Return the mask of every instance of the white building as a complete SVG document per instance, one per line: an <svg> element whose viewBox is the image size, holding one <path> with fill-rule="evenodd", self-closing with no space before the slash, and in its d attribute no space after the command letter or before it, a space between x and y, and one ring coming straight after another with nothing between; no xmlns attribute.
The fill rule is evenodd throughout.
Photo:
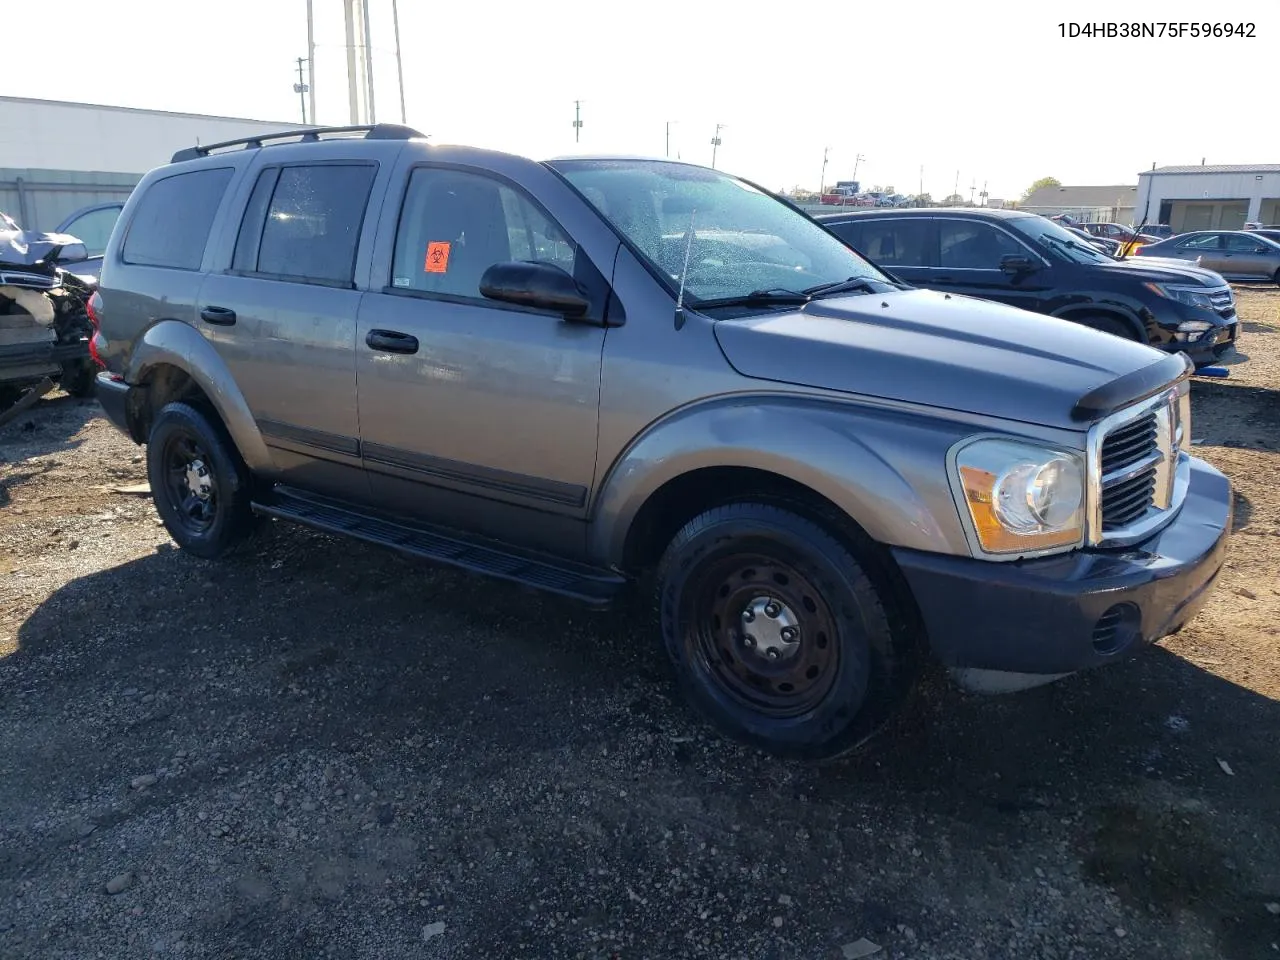
<svg viewBox="0 0 1280 960"><path fill-rule="evenodd" d="M146 171L168 162L176 151L188 147L303 127L298 123L266 121L14 97L0 97L0 209L15 217L25 228L52 229L68 214L82 206L127 198L133 187Z"/></svg>
<svg viewBox="0 0 1280 960"><path fill-rule="evenodd" d="M1079 186L1059 185L1039 188L1018 205L1018 209L1050 217L1065 214L1086 222L1108 222L1129 223L1133 217L1136 187L1128 185Z"/></svg>
<svg viewBox="0 0 1280 960"><path fill-rule="evenodd" d="M1280 164L1256 165L1212 165L1159 167L1140 173L1135 216L1148 222L1169 224L1177 232L1205 229L1239 229L1247 222L1280 223Z"/></svg>

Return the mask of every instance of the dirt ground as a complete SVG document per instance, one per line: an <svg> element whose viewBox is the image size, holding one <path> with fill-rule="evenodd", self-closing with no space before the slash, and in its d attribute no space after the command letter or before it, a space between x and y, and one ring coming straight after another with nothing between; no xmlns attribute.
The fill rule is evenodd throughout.
<svg viewBox="0 0 1280 960"><path fill-rule="evenodd" d="M678 701L650 624L625 611L598 615L508 586L432 569L386 552L279 524L236 560L206 564L174 549L147 498L116 489L145 480L141 452L100 418L94 404L54 394L0 433L0 956L19 958L479 958L484 957L791 958L1280 958L1280 290L1242 290L1242 359L1227 379L1194 381L1193 432L1198 452L1234 478L1239 516L1226 572L1209 606L1186 630L1127 663L998 699L964 695L935 677L908 718L856 757L822 766L781 763L719 740Z"/></svg>

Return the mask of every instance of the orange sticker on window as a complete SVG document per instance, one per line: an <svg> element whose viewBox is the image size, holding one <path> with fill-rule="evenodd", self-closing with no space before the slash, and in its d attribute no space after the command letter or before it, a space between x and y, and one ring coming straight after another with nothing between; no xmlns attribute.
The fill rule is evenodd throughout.
<svg viewBox="0 0 1280 960"><path fill-rule="evenodd" d="M424 271L430 273L447 273L451 244L447 242L429 242L424 263Z"/></svg>

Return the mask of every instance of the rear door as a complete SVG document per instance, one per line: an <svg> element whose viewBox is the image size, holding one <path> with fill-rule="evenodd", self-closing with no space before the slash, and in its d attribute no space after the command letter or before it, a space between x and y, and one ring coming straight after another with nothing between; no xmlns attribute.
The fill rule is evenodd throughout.
<svg viewBox="0 0 1280 960"><path fill-rule="evenodd" d="M1222 271L1222 238L1219 233L1201 232L1188 235L1176 243L1176 257L1197 262L1205 268L1216 271Z"/></svg>
<svg viewBox="0 0 1280 960"><path fill-rule="evenodd" d="M932 271L930 285L940 290L1001 302L1028 310L1039 311L1041 293L1052 285L1052 267L1044 258L999 225L976 219L938 217L936 221L938 243L937 268ZM1039 267L1034 271L1018 275L1005 274L1000 265L1005 256L1026 257Z"/></svg>
<svg viewBox="0 0 1280 960"><path fill-rule="evenodd" d="M927 286L931 269L936 262L936 234L932 218L915 216L909 217L890 217L859 218L846 222L829 224L830 229L843 240L874 263L913 286Z"/></svg>
<svg viewBox="0 0 1280 960"><path fill-rule="evenodd" d="M367 206L379 167L370 160L277 163L258 167L248 192L229 264L209 275L200 292L196 325L227 364L268 447L280 479L291 484L352 499L365 499L368 491L359 454L355 369L356 316L362 293L356 289L354 272Z"/></svg>

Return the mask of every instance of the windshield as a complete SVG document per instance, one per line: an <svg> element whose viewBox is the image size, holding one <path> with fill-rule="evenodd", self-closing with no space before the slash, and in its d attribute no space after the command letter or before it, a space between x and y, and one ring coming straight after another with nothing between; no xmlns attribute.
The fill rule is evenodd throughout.
<svg viewBox="0 0 1280 960"><path fill-rule="evenodd" d="M710 169L675 162L636 160L565 160L552 163L617 230L636 247L676 294L683 275L685 301L693 305L742 299L764 290L780 297L853 279L893 283L882 273L809 218L766 193L738 179Z"/></svg>
<svg viewBox="0 0 1280 960"><path fill-rule="evenodd" d="M1111 258L1080 237L1076 236L1056 223L1044 217L1029 216L1009 218L1005 224L1032 241L1041 252L1057 260L1084 264L1113 262Z"/></svg>

